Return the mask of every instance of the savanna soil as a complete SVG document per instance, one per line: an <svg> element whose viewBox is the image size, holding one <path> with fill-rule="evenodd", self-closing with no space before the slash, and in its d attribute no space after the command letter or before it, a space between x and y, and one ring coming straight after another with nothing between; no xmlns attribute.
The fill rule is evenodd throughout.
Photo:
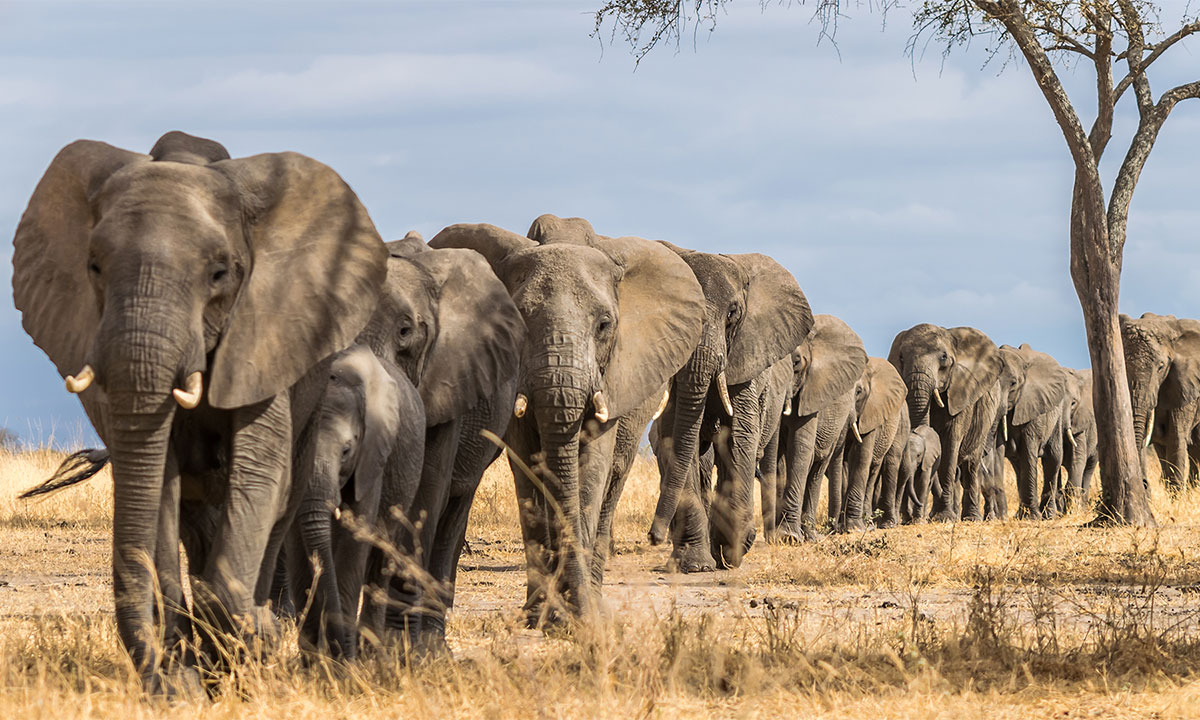
<svg viewBox="0 0 1200 720"><path fill-rule="evenodd" d="M683 576L667 570L669 550L645 544L658 484L653 463L638 461L616 522L616 553L605 580L605 619L596 626L548 634L522 627L525 573L511 478L500 464L489 470L475 505L448 634L455 658L411 667L380 657L350 669L303 665L293 650L240 669L214 701L195 699L171 705L143 700L116 638L112 615L110 548L111 480L106 473L81 486L33 503L14 496L52 471L62 455L41 451L0 457L0 717L201 716L361 715L387 717L437 714L466 717L609 716L909 717L1190 716L1200 695L1200 612L1200 491L1171 498L1155 485L1156 530L1088 529L1084 510L1053 521L917 526L831 537L799 547L755 545L740 570Z"/></svg>

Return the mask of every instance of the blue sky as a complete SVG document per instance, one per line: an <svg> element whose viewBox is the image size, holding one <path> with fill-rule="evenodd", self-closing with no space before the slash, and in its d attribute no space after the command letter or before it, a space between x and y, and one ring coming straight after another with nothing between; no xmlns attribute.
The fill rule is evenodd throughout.
<svg viewBox="0 0 1200 720"><path fill-rule="evenodd" d="M603 234L634 234L704 250L769 253L794 272L816 312L838 314L859 332L871 353L885 356L894 333L920 322L977 326L1001 343L1029 342L1071 366L1088 365L1079 307L1068 273L1067 219L1072 168L1060 134L1023 64L985 66L981 48L942 59L936 48L914 61L903 53L911 28L900 10L882 28L879 18L862 12L840 25L837 48L819 43L808 10L737 2L710 33L655 51L636 69L627 48L589 38L596 1L164 2L71 4L41 0L0 4L0 226L11 233L39 176L60 147L81 136L144 152L167 130L177 129L218 139L236 156L283 149L304 152L334 167L356 189L386 240L415 228L428 236L452 222L487 221L521 232L542 212L584 216ZM1179 105L1160 138L1135 196L1121 294L1123 311L1200 315L1200 141L1200 101ZM11 243L0 243L0 378L0 423L31 439L72 443L92 438L78 404L22 329L10 296ZM1156 66L1155 93L1195 76L1200 41L1192 40ZM1125 104L1107 162L1111 178L1135 120ZM1090 79L1082 69L1062 72L1088 112Z"/></svg>

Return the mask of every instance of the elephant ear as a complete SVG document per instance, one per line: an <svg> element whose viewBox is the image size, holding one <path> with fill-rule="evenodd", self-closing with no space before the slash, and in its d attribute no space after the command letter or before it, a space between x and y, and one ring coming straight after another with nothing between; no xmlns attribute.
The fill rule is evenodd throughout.
<svg viewBox="0 0 1200 720"><path fill-rule="evenodd" d="M793 276L775 260L762 254L751 253L725 256L737 263L749 280L746 303L738 328L728 347L726 374L728 384L735 385L750 381L783 356L792 352L807 336L813 325L813 316L807 300Z"/></svg>
<svg viewBox="0 0 1200 720"><path fill-rule="evenodd" d="M331 373L337 380L359 388L362 392L363 434L357 465L354 471L354 501L359 504L371 497L379 497L378 489L382 483L383 470L395 444L400 424L400 388L397 381L378 358L365 346L355 345L337 356L331 367Z"/></svg>
<svg viewBox="0 0 1200 720"><path fill-rule="evenodd" d="M538 244L563 243L585 245L593 245L598 238L591 224L585 219L576 217L568 218L561 218L551 214L544 214L535 219L526 236Z"/></svg>
<svg viewBox="0 0 1200 720"><path fill-rule="evenodd" d="M968 327L957 327L948 330L954 344L955 356L947 396L948 412L952 415L958 415L977 400L999 377L1003 366L996 345L981 331Z"/></svg>
<svg viewBox="0 0 1200 720"><path fill-rule="evenodd" d="M906 341L907 336L911 329L899 332L894 338L888 354L888 361L899 370L901 369L901 363L900 356Z"/></svg>
<svg viewBox="0 0 1200 720"><path fill-rule="evenodd" d="M91 200L110 177L128 165L150 161L149 156L126 151L101 142L79 140L63 148L53 160L36 187L18 226L14 239L12 284L15 307L22 313L22 325L37 346L45 352L62 376L76 373L88 359L100 317L91 283L87 275L90 234L99 218L94 215ZM93 396L101 391L94 385L83 394Z"/></svg>
<svg viewBox="0 0 1200 720"><path fill-rule="evenodd" d="M1164 381L1164 389L1175 395L1181 404L1194 403L1200 400L1200 321L1189 319L1178 319L1173 322L1180 334L1172 342L1173 351L1170 369Z"/></svg>
<svg viewBox="0 0 1200 720"><path fill-rule="evenodd" d="M1061 405L1068 390L1066 371L1048 355L1032 350L1023 345L1018 352L1026 362L1026 376L1020 395L1013 409L1013 425L1023 425Z"/></svg>
<svg viewBox="0 0 1200 720"><path fill-rule="evenodd" d="M864 434L879 428L896 416L905 402L907 388L896 369L887 361L881 358L871 357L868 362L866 373L870 378L870 394L858 419L858 428L860 433Z"/></svg>
<svg viewBox="0 0 1200 720"><path fill-rule="evenodd" d="M658 243L634 237L597 238L593 246L605 253L624 270L617 287L618 301L616 339L604 376L604 388L611 416L621 417L636 409L655 393L682 367L698 344L702 330L705 303L703 292L690 267L675 254Z"/></svg>
<svg viewBox="0 0 1200 720"><path fill-rule="evenodd" d="M410 261L427 272L432 279L438 300L436 315L437 336L424 363L418 390L425 406L427 425L434 426L463 414L517 373L525 332L524 322L504 285L481 255L468 249L446 248L414 254Z"/></svg>
<svg viewBox="0 0 1200 720"><path fill-rule="evenodd" d="M829 315L816 315L811 333L805 341L810 347L810 360L803 383L797 395L797 406L804 415L816 412L851 390L867 366L868 360L861 338L839 319Z"/></svg>
<svg viewBox="0 0 1200 720"><path fill-rule="evenodd" d="M483 256L498 276L505 279L500 270L506 258L515 252L533 247L537 244L515 233L490 224L457 224L446 227L429 241L428 246L433 249L460 248L473 250Z"/></svg>
<svg viewBox="0 0 1200 720"><path fill-rule="evenodd" d="M273 153L214 163L210 167L229 176L240 192L251 265L214 356L208 393L210 403L217 408L235 408L255 403L291 387L317 362L348 346L365 326L374 309L386 274L387 252L367 212L349 186L329 167L297 153Z"/></svg>
<svg viewBox="0 0 1200 720"><path fill-rule="evenodd" d="M408 258L418 253L429 250L421 234L415 230L410 230L402 239L388 242L386 244L390 256L398 258Z"/></svg>

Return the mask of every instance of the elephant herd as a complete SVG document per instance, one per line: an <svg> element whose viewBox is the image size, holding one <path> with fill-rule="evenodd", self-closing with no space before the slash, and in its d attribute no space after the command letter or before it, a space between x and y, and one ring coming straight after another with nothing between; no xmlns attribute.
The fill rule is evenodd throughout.
<svg viewBox="0 0 1200 720"><path fill-rule="evenodd" d="M346 659L381 644L420 654L445 650L445 623L474 494L485 470L504 451L513 471L527 570L526 618L533 627L596 612L619 497L647 427L662 477L649 542L672 544L671 562L682 572L737 567L756 539L755 480L766 541L809 541L828 529L845 531L924 521L1007 517L1001 461L1007 457L1018 473L1018 516L1051 516L1086 497L1098 450L1089 373L1067 369L1026 345L998 347L979 330L918 325L897 335L887 359L868 357L861 338L836 316L814 315L795 277L765 254L710 254L637 237L603 237L582 219L542 215L524 236L489 224L452 224L427 242L415 233L385 244L353 190L329 167L299 154L277 153L234 159L215 142L172 131L146 155L80 140L58 153L34 191L14 237L13 296L25 329L76 393L107 450L76 453L38 492L85 479L110 461L114 470L113 573L118 634L150 691L170 691L177 675L220 667L230 636L271 646L278 613L296 612L304 649ZM1156 445L1176 486L1190 481L1200 445L1200 322L1148 315L1122 321L1138 441ZM189 568L190 605L185 599L181 544ZM817 517L822 487L827 487L828 518Z"/></svg>

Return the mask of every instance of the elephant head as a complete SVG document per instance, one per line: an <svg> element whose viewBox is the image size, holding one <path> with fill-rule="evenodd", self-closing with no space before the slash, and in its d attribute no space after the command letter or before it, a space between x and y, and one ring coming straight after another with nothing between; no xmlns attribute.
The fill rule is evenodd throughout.
<svg viewBox="0 0 1200 720"><path fill-rule="evenodd" d="M147 156L93 141L74 141L55 157L31 197L14 238L14 299L27 332L67 379L110 451L114 467L114 586L120 635L140 667L150 658L145 630L151 626L152 582L144 558L153 556L169 437L177 407L231 409L255 404L287 390L318 362L349 345L371 315L384 275L386 251L367 213L346 183L329 167L297 153L277 153L234 159L217 143L175 132L163 136Z"/></svg>
<svg viewBox="0 0 1200 720"><path fill-rule="evenodd" d="M972 405L995 383L1003 368L997 347L984 333L969 327L944 328L928 324L921 324L898 334L892 344L888 360L898 370L908 389L908 404L913 427L928 424L930 403L945 407L949 416L957 416Z"/></svg>
<svg viewBox="0 0 1200 720"><path fill-rule="evenodd" d="M861 339L846 323L832 315L819 314L814 316L812 329L808 336L792 353L793 379L791 408L798 417L816 413L852 389L868 365L868 358Z"/></svg>
<svg viewBox="0 0 1200 720"><path fill-rule="evenodd" d="M1044 414L1062 406L1068 392L1069 378L1068 371L1062 367L1049 355L1032 349L1028 344L1022 344L1018 349L1007 345L1001 346L1000 352L1008 369L1007 409L1013 426L1021 426Z"/></svg>
<svg viewBox="0 0 1200 720"><path fill-rule="evenodd" d="M896 369L887 361L881 358L870 357L862 374L855 384L855 413L851 429L855 442L862 442L862 437L883 427L894 419L905 401L907 388Z"/></svg>
<svg viewBox="0 0 1200 720"><path fill-rule="evenodd" d="M1068 407L1066 431L1068 435L1079 435L1088 431L1094 427L1096 421L1093 407L1092 392L1092 375L1091 370L1082 370L1070 369L1068 373ZM1067 441L1073 444L1075 440L1071 436Z"/></svg>
<svg viewBox="0 0 1200 720"><path fill-rule="evenodd" d="M699 285L687 265L665 247L639 238L597 236L584 221L542 216L530 230L533 240L488 224L449 226L430 241L430 246L471 248L484 256L506 286L527 327L515 414L519 417L530 414L540 440L545 469L558 480L551 492L579 546L588 546L580 509L579 448L581 432L592 417L603 425L642 406L665 385L695 347L700 334L704 301ZM563 582L586 595L586 565L577 548L567 548ZM571 600L583 604L587 600L582 595Z"/></svg>
<svg viewBox="0 0 1200 720"><path fill-rule="evenodd" d="M649 536L652 545L665 542L686 478L697 458L702 421L710 391L716 390L729 417L734 413L727 388L748 383L798 347L813 327L813 317L807 299L793 276L775 260L760 254L721 255L688 250L664 243L688 264L704 292L703 326L699 342L674 380L675 412L672 430L674 455L662 486ZM735 566L740 561L749 527L738 527L750 517L751 487L737 487L726 504L736 521L724 521L716 525L729 526L713 542L720 554Z"/></svg>
<svg viewBox="0 0 1200 720"><path fill-rule="evenodd" d="M1173 408L1187 407L1200 402L1200 321L1146 313L1137 319L1121 314L1120 324L1133 411L1135 437L1141 447L1148 444L1153 431L1155 408L1161 405Z"/></svg>
<svg viewBox="0 0 1200 720"><path fill-rule="evenodd" d="M389 255L387 277L377 310L358 340L401 368L418 389L425 407L426 422L431 428L462 415L515 373L526 328L504 286L481 255L466 249L432 249L414 232L401 240L388 243Z"/></svg>
<svg viewBox="0 0 1200 720"><path fill-rule="evenodd" d="M373 514L380 502L384 470L403 423L424 429L424 419L401 418L401 412L421 414L420 406L404 401L402 384L409 382L399 369L376 357L366 346L356 345L334 356L328 381L316 411L311 467L297 473L298 477L307 478L297 518L305 558L316 558L322 568L302 633L307 642L318 647L323 639L333 656L354 656L354 626L357 607L342 607L339 572L352 577L356 571L336 561L332 529L341 510L349 506L361 514Z"/></svg>

